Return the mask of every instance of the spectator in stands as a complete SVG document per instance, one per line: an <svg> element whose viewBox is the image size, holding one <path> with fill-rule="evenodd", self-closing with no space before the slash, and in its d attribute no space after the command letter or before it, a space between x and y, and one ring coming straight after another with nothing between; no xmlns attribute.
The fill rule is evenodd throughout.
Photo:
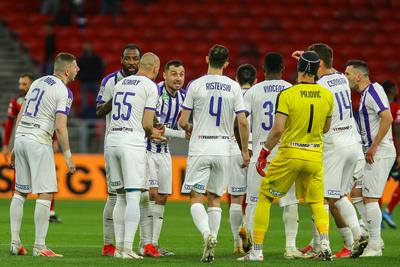
<svg viewBox="0 0 400 267"><path fill-rule="evenodd" d="M100 79L103 77L104 69L102 58L93 52L92 47L90 43L85 43L83 49L83 53L78 59L78 64L80 67L80 71L78 77L81 83L81 110L85 117L90 117L91 110L90 112L89 107L90 108L88 101L88 93L91 91L94 97L97 93L99 86ZM93 112L93 118L95 115L93 110Z"/></svg>
<svg viewBox="0 0 400 267"><path fill-rule="evenodd" d="M120 12L120 0L102 0L101 9L101 14L104 15L109 14L109 13L113 15L113 17L116 17Z"/></svg>
<svg viewBox="0 0 400 267"><path fill-rule="evenodd" d="M53 74L53 66L54 64L53 59L54 59L57 48L56 43L56 34L54 30L54 26L52 22L50 22L46 24L46 30L47 34L45 38L44 62L42 70L43 75L48 75Z"/></svg>
<svg viewBox="0 0 400 267"><path fill-rule="evenodd" d="M60 2L60 0L42 0L41 11L42 14L47 15L54 17L55 17L59 10Z"/></svg>

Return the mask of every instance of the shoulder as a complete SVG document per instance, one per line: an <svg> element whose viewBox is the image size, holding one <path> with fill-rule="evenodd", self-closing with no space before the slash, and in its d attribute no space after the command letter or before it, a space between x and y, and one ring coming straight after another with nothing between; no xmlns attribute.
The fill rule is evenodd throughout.
<svg viewBox="0 0 400 267"><path fill-rule="evenodd" d="M114 71L116 72L113 72L104 77L101 82L101 86L106 86L106 84L110 81L114 82L114 78L117 76L118 72L119 71Z"/></svg>

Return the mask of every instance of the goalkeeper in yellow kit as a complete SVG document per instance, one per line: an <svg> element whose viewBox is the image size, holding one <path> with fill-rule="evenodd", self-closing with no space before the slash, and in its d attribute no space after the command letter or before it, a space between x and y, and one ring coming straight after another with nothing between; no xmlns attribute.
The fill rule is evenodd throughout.
<svg viewBox="0 0 400 267"><path fill-rule="evenodd" d="M273 127L260 153L257 163L257 171L264 177L260 185L260 191L254 219L254 244L252 250L245 256L237 260L254 261L263 261L263 243L265 234L268 228L271 204L274 198L284 196L295 181L297 198L304 197L305 202L310 204L316 225L321 235L321 251L323 260L331 260L331 252L328 239L329 217L324 205L322 146L322 135L329 130L334 103L332 93L328 90L314 82L320 62L318 55L314 52L309 51L302 54L299 60L297 68L298 74L298 84L282 91L277 98L275 119ZM267 163L267 157L281 139L281 142L277 154L268 167L267 174L263 173Z"/></svg>

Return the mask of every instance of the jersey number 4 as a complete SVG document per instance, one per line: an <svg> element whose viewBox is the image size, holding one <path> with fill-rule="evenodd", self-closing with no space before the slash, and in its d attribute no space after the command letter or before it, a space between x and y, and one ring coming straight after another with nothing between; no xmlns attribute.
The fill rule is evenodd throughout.
<svg viewBox="0 0 400 267"><path fill-rule="evenodd" d="M222 97L218 97L217 100L217 107L215 112L215 99L213 95L210 100L209 110L209 114L216 117L216 126L220 126L221 117L222 101Z"/></svg>
<svg viewBox="0 0 400 267"><path fill-rule="evenodd" d="M117 120L121 119L125 121L129 120L132 110L132 104L128 101L128 97L132 97L136 94L132 92L117 92L114 97L113 101L113 114L112 116L113 120ZM126 107L126 114L122 113L123 106ZM115 107L116 109L115 111L114 109ZM122 103L121 101L122 98Z"/></svg>

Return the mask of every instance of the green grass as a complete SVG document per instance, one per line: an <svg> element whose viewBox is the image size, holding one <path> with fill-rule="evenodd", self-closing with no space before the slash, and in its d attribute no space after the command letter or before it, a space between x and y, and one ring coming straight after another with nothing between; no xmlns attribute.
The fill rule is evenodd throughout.
<svg viewBox="0 0 400 267"><path fill-rule="evenodd" d="M48 236L46 241L48 246L59 253L64 254L64 258L55 259L30 257L34 238L34 223L33 219L34 201L26 201L21 237L25 246L28 250L28 256L16 257L8 254L10 237L9 220L9 200L0 200L0 208L2 215L0 219L0 266L122 266L126 265L161 266L204 266L205 264L199 262L202 251L202 238L191 220L188 203L169 203L166 208L164 227L160 243L166 248L175 252L176 256L157 259L146 258L142 261L127 261L100 256L102 245L102 218L103 202L75 201L57 201L56 206L57 211L63 220L63 224L50 224ZM399 251L399 230L386 229L382 231L385 247L384 256L375 258L342 259L327 263L316 260L287 260L283 258L284 242L284 235L283 224L281 219L282 211L277 205L273 205L271 216L270 228L265 241L264 255L265 259L263 263L242 263L236 262L236 255L232 255L233 245L228 218L227 205L224 203L223 214L216 252L216 259L212 266L327 266L379 266L400 266ZM301 206L300 211L300 225L297 244L300 248L310 240L311 232L310 212L308 206ZM332 222L331 227L331 244L334 251L340 249L342 244L339 235ZM396 218L400 222L399 212ZM137 247L137 238L134 246Z"/></svg>

